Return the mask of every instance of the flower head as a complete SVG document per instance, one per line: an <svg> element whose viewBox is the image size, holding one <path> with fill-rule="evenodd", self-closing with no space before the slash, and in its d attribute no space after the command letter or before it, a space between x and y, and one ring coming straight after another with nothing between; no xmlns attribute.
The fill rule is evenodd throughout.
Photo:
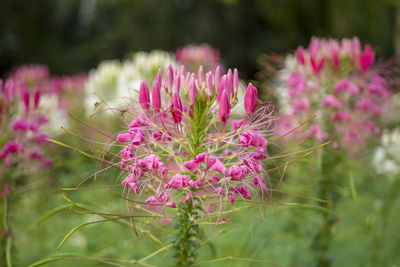
<svg viewBox="0 0 400 267"><path fill-rule="evenodd" d="M363 52L358 38L344 39L342 41L321 39L313 37L307 49L299 47L295 55L287 55L285 68L279 73L280 86L278 92L283 111L279 129L286 131L293 129L303 121L309 119L314 115L316 116L314 124L299 135L312 136L321 141L330 138L344 144L362 144L364 139L379 132L371 126L376 119L381 112L380 106L385 102L390 93L387 81L382 75L382 70L373 66L374 58L374 53L369 45L365 45Z"/></svg>

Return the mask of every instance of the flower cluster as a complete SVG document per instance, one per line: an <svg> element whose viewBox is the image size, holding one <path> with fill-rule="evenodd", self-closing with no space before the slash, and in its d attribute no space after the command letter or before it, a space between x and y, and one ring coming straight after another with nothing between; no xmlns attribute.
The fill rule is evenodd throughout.
<svg viewBox="0 0 400 267"><path fill-rule="evenodd" d="M4 145L0 148L0 162L3 161L10 167L14 164L24 163L20 166L28 167L26 166L36 167L39 169L49 167L52 163L51 158L45 156L42 150L42 145L46 143L48 135L41 131L41 127L48 122L47 118L39 109L39 103L41 95L40 89L36 89L30 94L25 83L16 85L12 79L8 79L3 86L1 79L0 82L0 125L1 140ZM18 115L14 116L15 112Z"/></svg>
<svg viewBox="0 0 400 267"><path fill-rule="evenodd" d="M176 53L176 57L178 62L186 66L189 70L193 71L197 70L199 66L203 66L207 70L215 70L216 66L221 66L220 57L219 51L207 44L200 45L188 45L184 47L177 49Z"/></svg>
<svg viewBox="0 0 400 267"><path fill-rule="evenodd" d="M400 174L400 128L397 128L390 131L389 130L385 130L382 135L381 140L381 145L375 149L375 151L373 159L373 163L377 173L387 175L394 177Z"/></svg>
<svg viewBox="0 0 400 267"><path fill-rule="evenodd" d="M110 107L119 107L124 103L124 99L128 96L133 99L137 99L138 95L136 91L132 88L138 88L142 80L150 80L156 75L159 68L165 69L170 65L177 66L174 56L167 52L159 50L155 50L150 52L138 52L133 55L132 58L122 61L114 60L103 61L96 69L91 71L87 82L85 86L86 99L85 100L88 111L92 111L95 103L100 101L100 97L105 100Z"/></svg>
<svg viewBox="0 0 400 267"><path fill-rule="evenodd" d="M197 74L186 72L183 66L178 70L169 66L163 80L161 68L153 84L151 94L145 80L141 83L139 93L139 103L131 105L127 112L127 129L117 136L116 141L124 147L120 152L120 167L125 175L122 184L137 200L143 199L148 208L161 212L166 208L171 209L182 203L202 204L204 212L212 212L220 204L221 210L229 202L233 205L238 198L244 201L263 196L267 190L263 160L268 159L267 150L268 141L264 138L272 132L271 125L274 119L272 107L266 104L258 105L258 90L250 83L247 88L243 102L238 103L237 95L239 90L238 73L236 69L222 76L220 68L205 74L201 66ZM244 105L245 114L235 114L230 111L236 105Z"/></svg>
<svg viewBox="0 0 400 267"><path fill-rule="evenodd" d="M300 46L294 54L287 56L284 68L280 71L279 78L278 94L284 111L280 124L281 129L293 128L300 123L316 115L315 123L309 127L306 136L311 136L321 141L330 138L339 142L335 145L362 144L367 136L380 134L380 128L375 124L377 116L381 114L381 106L390 94L387 82L380 70L374 67L375 54L369 45L365 45L364 50L357 38L340 40L342 41L312 38L307 50Z"/></svg>
<svg viewBox="0 0 400 267"><path fill-rule="evenodd" d="M69 77L51 77L48 68L42 65L25 65L12 72L10 76L4 83L0 79L0 130L2 147L0 147L0 160L5 162L9 166L23 162L20 166L29 167L34 167L39 169L49 167L52 162L51 158L46 156L42 148L48 138L48 134L53 134L59 131L59 127L55 127L61 122L65 122L66 112L68 105L67 101L62 101L62 96L69 91L75 92L82 89L84 81L86 80L86 75L81 75Z"/></svg>

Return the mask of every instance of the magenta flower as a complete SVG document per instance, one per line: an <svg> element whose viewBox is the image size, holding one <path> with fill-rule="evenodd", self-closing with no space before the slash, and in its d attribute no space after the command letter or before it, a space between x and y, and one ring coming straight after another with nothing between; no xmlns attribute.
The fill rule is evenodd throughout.
<svg viewBox="0 0 400 267"><path fill-rule="evenodd" d="M299 126L300 122L316 117L312 125L304 131L291 136L305 137L310 136L315 138L319 141L330 139L337 140L339 144L362 144L361 140L379 132L375 130L369 131L365 130L355 134L354 129L365 129L365 123L374 121L381 112L381 107L390 95L389 85L383 75L383 70L377 68L373 65L375 56L372 48L367 44L363 51L358 38L344 39L340 42L336 40L326 40L313 37L307 49L299 46L295 55L289 55L286 68L282 70L279 78L281 83L278 94L281 101L283 111L277 131L277 135ZM248 140L243 137L243 144L248 144Z"/></svg>
<svg viewBox="0 0 400 267"><path fill-rule="evenodd" d="M136 105L130 105L127 114L127 129L117 134L115 138L121 148L117 165L123 170L122 184L127 190L128 194L138 200L145 194L144 207L161 214L173 208L178 208L184 204L199 205L203 211L211 214L216 207L216 203L231 202L249 200L264 194L267 189L264 174L264 161L268 158L266 151L268 144L266 137L274 119L271 106L263 104L257 105L257 90L251 83L247 88L246 101L238 103L237 91L244 89L239 87L237 69L221 75L219 69L205 73L201 67L197 73L181 73L182 69L168 68L164 81L161 75L157 75L152 95L152 108L147 93L147 87L142 82L139 100L140 108ZM231 110L236 104L246 107L246 114L235 114L235 120L231 119ZM220 209L225 208L226 204L221 204Z"/></svg>

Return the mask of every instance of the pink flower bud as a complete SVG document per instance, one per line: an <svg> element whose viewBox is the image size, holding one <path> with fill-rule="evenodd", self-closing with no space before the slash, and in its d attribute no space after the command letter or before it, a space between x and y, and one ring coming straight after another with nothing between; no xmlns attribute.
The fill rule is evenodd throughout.
<svg viewBox="0 0 400 267"><path fill-rule="evenodd" d="M172 188L177 189L181 189L188 186L189 176L180 174L179 173L171 177L171 179L165 186L166 189Z"/></svg>
<svg viewBox="0 0 400 267"><path fill-rule="evenodd" d="M147 85L145 81L142 81L140 86L139 97L139 102L143 110L149 110L150 104L149 90Z"/></svg>
<svg viewBox="0 0 400 267"><path fill-rule="evenodd" d="M182 103L179 94L176 92L174 92L172 98L172 106L171 111L173 119L176 124L180 123L182 119Z"/></svg>
<svg viewBox="0 0 400 267"><path fill-rule="evenodd" d="M233 70L229 69L227 75L225 87L225 91L226 89L227 91L228 96L230 96L230 94L233 94L233 76L232 71Z"/></svg>
<svg viewBox="0 0 400 267"><path fill-rule="evenodd" d="M353 83L349 80L348 79L344 79L339 81L335 84L334 89L335 93L339 93L343 90L347 90L349 93L354 94L358 94L359 92L359 88Z"/></svg>
<svg viewBox="0 0 400 267"><path fill-rule="evenodd" d="M201 64L198 70L198 80L200 84L201 85L204 81L204 72L203 67Z"/></svg>
<svg viewBox="0 0 400 267"><path fill-rule="evenodd" d="M224 90L221 97L219 107L219 117L220 121L224 123L229 119L230 113L230 102L229 97L227 94L226 90Z"/></svg>
<svg viewBox="0 0 400 267"><path fill-rule="evenodd" d="M226 85L225 86L226 82L226 75L223 75L220 81L219 87L218 90L217 98L217 102L220 102L220 99L222 94L225 89Z"/></svg>
<svg viewBox="0 0 400 267"><path fill-rule="evenodd" d="M249 82L245 95L244 102L245 110L247 114L248 115L253 114L257 106L257 102L258 96L257 88L255 87L250 83Z"/></svg>
<svg viewBox="0 0 400 267"><path fill-rule="evenodd" d="M27 90L26 86L23 87L22 96L22 100L23 100L26 111L27 113L29 109L29 94Z"/></svg>
<svg viewBox="0 0 400 267"><path fill-rule="evenodd" d="M204 178L200 178L195 182L197 186L197 187L201 187L204 186L205 182Z"/></svg>
<svg viewBox="0 0 400 267"><path fill-rule="evenodd" d="M235 67L233 74L233 90L235 95L237 94L239 86L239 82L238 71Z"/></svg>
<svg viewBox="0 0 400 267"><path fill-rule="evenodd" d="M173 83L173 71L171 66L169 66L166 73L166 76L164 85L167 92L170 91L171 91Z"/></svg>
<svg viewBox="0 0 400 267"><path fill-rule="evenodd" d="M267 189L265 182L265 180L259 175L257 175L257 177L256 175L252 181L253 184L263 190L266 191Z"/></svg>
<svg viewBox="0 0 400 267"><path fill-rule="evenodd" d="M34 92L34 110L36 110L38 106L40 98L40 91L36 88Z"/></svg>
<svg viewBox="0 0 400 267"><path fill-rule="evenodd" d="M128 133L122 133L124 134L119 134L117 137L117 141L121 143L123 143L130 142L132 139L131 135Z"/></svg>
<svg viewBox="0 0 400 267"><path fill-rule="evenodd" d="M207 92L209 96L213 96L215 92L215 88L213 84L213 78L212 73L211 71L206 74L206 78Z"/></svg>
<svg viewBox="0 0 400 267"><path fill-rule="evenodd" d="M189 93L190 106L193 106L195 102L196 96L196 92L195 79L193 75L190 80L188 89Z"/></svg>
<svg viewBox="0 0 400 267"><path fill-rule="evenodd" d="M297 58L298 62L302 65L305 65L304 50L305 49L301 46L299 46L297 50Z"/></svg>
<svg viewBox="0 0 400 267"><path fill-rule="evenodd" d="M324 57L318 61L314 56L311 56L310 59L311 65L313 72L315 75L319 75L322 70L324 66L325 61L325 57Z"/></svg>
<svg viewBox="0 0 400 267"><path fill-rule="evenodd" d="M154 83L152 93L152 105L155 111L158 113L160 112L161 104L161 92L160 94L161 87L157 80Z"/></svg>
<svg viewBox="0 0 400 267"><path fill-rule="evenodd" d="M174 91L178 93L180 92L180 86L181 82L180 79L180 75L178 72L176 76L175 75L174 84Z"/></svg>
<svg viewBox="0 0 400 267"><path fill-rule="evenodd" d="M171 201L172 202L168 202L166 205L167 207L176 208L177 207L175 202Z"/></svg>
<svg viewBox="0 0 400 267"><path fill-rule="evenodd" d="M221 67L219 66L218 65L215 71L215 87L218 88L219 88L220 81L221 77Z"/></svg>
<svg viewBox="0 0 400 267"><path fill-rule="evenodd" d="M364 52L360 53L359 58L360 71L364 72L373 64L375 55L370 45L366 45L364 49Z"/></svg>
<svg viewBox="0 0 400 267"><path fill-rule="evenodd" d="M159 68L157 73L156 80L158 84L160 87L161 89L162 83L162 68Z"/></svg>

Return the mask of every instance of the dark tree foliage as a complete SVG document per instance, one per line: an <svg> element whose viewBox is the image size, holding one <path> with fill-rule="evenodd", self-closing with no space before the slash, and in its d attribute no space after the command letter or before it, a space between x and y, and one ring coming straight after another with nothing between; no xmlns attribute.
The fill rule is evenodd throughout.
<svg viewBox="0 0 400 267"><path fill-rule="evenodd" d="M251 78L257 70L256 57L262 53L282 53L293 49L300 44L306 45L312 35L337 38L359 36L362 42L367 42L380 49L382 55L389 57L393 54L395 7L395 0L243 0L167 0L67 0L0 0L0 75L4 76L9 70L23 63L41 63L49 65L54 74L69 74L89 70L105 59L122 58L129 52L140 50L149 51L156 48L173 51L178 47L190 43L208 43L220 49L222 57L227 65L240 67L241 75Z"/></svg>

